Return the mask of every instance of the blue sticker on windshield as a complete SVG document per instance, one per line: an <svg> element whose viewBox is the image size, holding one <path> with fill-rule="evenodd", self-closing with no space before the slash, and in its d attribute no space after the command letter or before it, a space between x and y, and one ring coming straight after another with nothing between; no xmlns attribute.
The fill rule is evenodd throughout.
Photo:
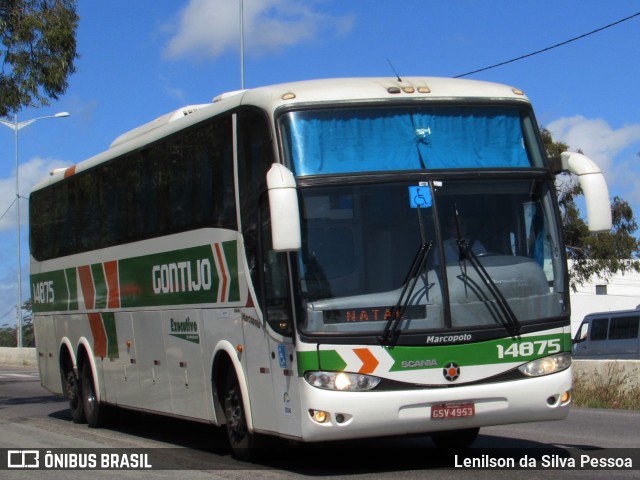
<svg viewBox="0 0 640 480"><path fill-rule="evenodd" d="M413 208L426 208L431 207L432 203L431 192L427 182L421 182L420 186L412 186L408 187L409 191L410 207Z"/></svg>

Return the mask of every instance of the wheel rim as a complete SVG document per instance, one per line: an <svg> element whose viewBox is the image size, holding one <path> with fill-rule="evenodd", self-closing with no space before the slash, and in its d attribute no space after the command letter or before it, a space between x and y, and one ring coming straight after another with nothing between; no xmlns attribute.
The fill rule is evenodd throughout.
<svg viewBox="0 0 640 480"><path fill-rule="evenodd" d="M67 398L72 408L78 407L79 402L79 398L78 383L75 376L72 371L67 374L66 389Z"/></svg>
<svg viewBox="0 0 640 480"><path fill-rule="evenodd" d="M87 414L94 411L96 403L96 398L95 394L92 380L91 376L87 375L83 383L85 399L86 399L86 406L88 410Z"/></svg>
<svg viewBox="0 0 640 480"><path fill-rule="evenodd" d="M230 442L234 445L242 444L246 440L247 430L242 401L236 385L228 390L225 400L225 414L227 425L227 430Z"/></svg>

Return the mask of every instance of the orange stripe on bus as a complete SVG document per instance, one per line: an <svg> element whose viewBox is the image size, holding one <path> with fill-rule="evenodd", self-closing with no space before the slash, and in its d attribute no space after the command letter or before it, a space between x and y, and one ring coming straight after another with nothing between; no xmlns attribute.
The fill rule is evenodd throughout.
<svg viewBox="0 0 640 480"><path fill-rule="evenodd" d="M219 300L221 303L227 301L228 294L227 290L228 280L228 276L225 268L224 259L221 252L219 244L215 244L216 253L222 276L222 290L221 297Z"/></svg>
<svg viewBox="0 0 640 480"><path fill-rule="evenodd" d="M95 303L95 290L90 266L78 266L78 271L85 304L86 309L94 309Z"/></svg>
<svg viewBox="0 0 640 480"><path fill-rule="evenodd" d="M91 330L93 337L93 352L96 357L106 357L107 349L107 337L100 313L89 313L88 316Z"/></svg>
<svg viewBox="0 0 640 480"><path fill-rule="evenodd" d="M67 178L75 174L76 169L76 165L73 165L65 170L64 174L64 178Z"/></svg>

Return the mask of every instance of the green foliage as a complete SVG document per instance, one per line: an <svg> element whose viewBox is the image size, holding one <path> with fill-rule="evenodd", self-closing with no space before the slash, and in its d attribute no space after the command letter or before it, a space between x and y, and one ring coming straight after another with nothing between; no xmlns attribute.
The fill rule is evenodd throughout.
<svg viewBox="0 0 640 480"><path fill-rule="evenodd" d="M32 317L32 305L30 299L23 303L22 313L23 313L22 325L23 341L23 346L33 346L35 341L34 331ZM17 329L14 318L13 324L6 323L0 327L0 347L17 347Z"/></svg>
<svg viewBox="0 0 640 480"><path fill-rule="evenodd" d="M22 107L48 105L50 99L57 100L66 90L68 86L67 78L75 71L74 61L77 57L75 36L79 18L76 12L76 0L2 0L0 7L0 116L5 116L19 111Z"/></svg>
<svg viewBox="0 0 640 480"><path fill-rule="evenodd" d="M594 234L589 231L576 202L583 193L574 175L563 174L558 176L557 186L558 200L561 213L567 257L570 263L570 283L572 290L576 291L578 285L586 283L596 274L605 279L617 274L633 271L640 272L640 241L633 235L638 228L632 209L626 201L616 196L611 204L612 216L612 228L610 232ZM547 155L551 158L558 158L560 153L569 149L566 144L554 141L549 131L543 128L541 132Z"/></svg>

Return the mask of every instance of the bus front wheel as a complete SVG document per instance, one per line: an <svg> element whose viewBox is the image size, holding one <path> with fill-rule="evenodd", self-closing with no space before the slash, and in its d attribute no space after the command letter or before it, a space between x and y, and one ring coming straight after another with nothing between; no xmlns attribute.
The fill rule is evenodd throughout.
<svg viewBox="0 0 640 480"><path fill-rule="evenodd" d="M233 456L240 460L247 460L253 457L255 448L255 436L250 432L248 428L245 408L241 393L240 387L235 372L229 372L225 382L223 394L223 405L226 424L226 432Z"/></svg>

